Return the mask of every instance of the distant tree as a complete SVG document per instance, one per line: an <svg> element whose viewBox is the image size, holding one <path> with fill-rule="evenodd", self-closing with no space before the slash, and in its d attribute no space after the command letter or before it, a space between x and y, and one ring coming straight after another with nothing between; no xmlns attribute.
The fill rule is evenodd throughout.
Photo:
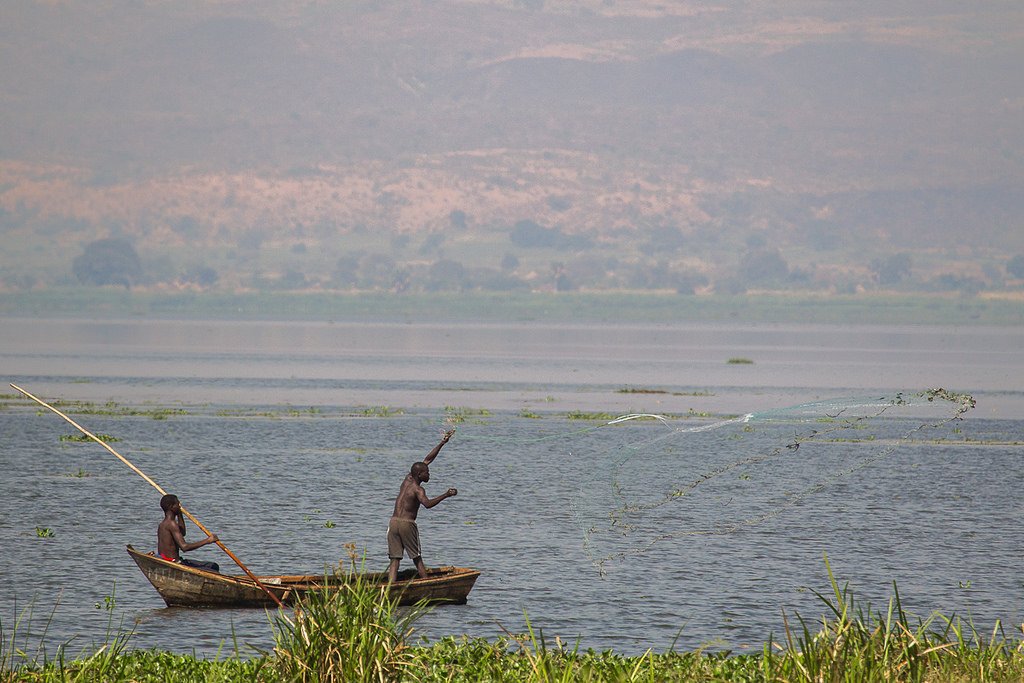
<svg viewBox="0 0 1024 683"><path fill-rule="evenodd" d="M930 284L933 288L942 291L958 291L967 296L975 296L985 288L985 283L976 278L968 276L960 276L949 273L944 273L934 278Z"/></svg>
<svg viewBox="0 0 1024 683"><path fill-rule="evenodd" d="M142 274L141 260L130 241L120 238L106 238L90 242L85 248L83 253L74 259L72 266L73 273L80 283L90 285L122 285L127 288L138 282Z"/></svg>
<svg viewBox="0 0 1024 683"><path fill-rule="evenodd" d="M514 276L509 272L502 272L495 269L487 268L477 269L471 274L471 279L474 286L485 291L493 291L504 292L518 290L525 290L529 289L528 284L519 278Z"/></svg>
<svg viewBox="0 0 1024 683"><path fill-rule="evenodd" d="M29 274L15 275L11 274L3 277L0 281L3 286L18 290L30 290L37 284L38 280L35 275Z"/></svg>
<svg viewBox="0 0 1024 683"><path fill-rule="evenodd" d="M810 267L794 267L790 269L788 281L792 286L803 288L815 288L819 286L815 281L815 266L813 265Z"/></svg>
<svg viewBox="0 0 1024 683"><path fill-rule="evenodd" d="M555 291L572 291L578 288L566 272L564 264L560 262L551 262L551 269L554 287Z"/></svg>
<svg viewBox="0 0 1024 683"><path fill-rule="evenodd" d="M177 279L179 269L174 263L170 256L166 254L161 254L154 257L148 258L142 260L142 267L143 277L137 284L160 282L172 282Z"/></svg>
<svg viewBox="0 0 1024 683"><path fill-rule="evenodd" d="M289 290L302 289L308 286L308 282L304 273L299 270L292 268L288 268L282 275L277 284L279 288Z"/></svg>
<svg viewBox="0 0 1024 683"><path fill-rule="evenodd" d="M447 259L441 259L431 265L427 272L424 287L427 291L460 291L465 288L466 280L466 271L464 266L459 262Z"/></svg>
<svg viewBox="0 0 1024 683"><path fill-rule="evenodd" d="M434 253L440 250L445 241L445 237L443 233L437 232L439 233L433 233L427 236L419 248L419 253L423 255Z"/></svg>
<svg viewBox="0 0 1024 683"><path fill-rule="evenodd" d="M872 271L875 275L879 284L886 285L898 284L910 275L912 263L911 256L905 252L900 252L886 257L873 260L870 266Z"/></svg>
<svg viewBox="0 0 1024 683"><path fill-rule="evenodd" d="M837 249L843 246L843 234L835 223L820 219L814 219L807 222L802 228L803 239L813 248L818 251L827 251Z"/></svg>
<svg viewBox="0 0 1024 683"><path fill-rule="evenodd" d="M458 209L451 211L449 216L450 226L458 230L463 231L467 228L467 216L464 211Z"/></svg>
<svg viewBox="0 0 1024 683"><path fill-rule="evenodd" d="M524 219L517 222L510 233L510 239L516 246L527 248L548 248L558 246L562 237L559 230L552 228L546 228L531 220Z"/></svg>
<svg viewBox="0 0 1024 683"><path fill-rule="evenodd" d="M502 270L507 273L515 270L519 266L520 262L517 256L510 252L506 252L503 256L501 260L500 266Z"/></svg>
<svg viewBox="0 0 1024 683"><path fill-rule="evenodd" d="M984 263L982 266L984 277L991 287L1002 288L1005 284L1004 280L1007 273L999 269L994 263Z"/></svg>
<svg viewBox="0 0 1024 683"><path fill-rule="evenodd" d="M266 237L263 230L257 228L253 228L243 233L238 238L237 243L240 248L250 251L258 251L261 247Z"/></svg>
<svg viewBox="0 0 1024 683"><path fill-rule="evenodd" d="M1024 279L1024 254L1018 254L1009 260L1006 266L1006 271L1008 275L1017 279Z"/></svg>
<svg viewBox="0 0 1024 683"><path fill-rule="evenodd" d="M568 249L585 249L589 248L593 245L593 241L589 236L581 234L569 235L564 235L563 233L561 242L559 246Z"/></svg>
<svg viewBox="0 0 1024 683"><path fill-rule="evenodd" d="M557 228L547 228L531 220L525 219L516 223L510 233L510 239L514 245L525 248L555 248L560 249L577 248L581 249L590 246L591 240L583 235L568 235L563 233Z"/></svg>
<svg viewBox="0 0 1024 683"><path fill-rule="evenodd" d="M675 272L673 276L676 292L682 295L690 295L695 294L697 288L706 286L708 283L707 277L700 273L682 272Z"/></svg>
<svg viewBox="0 0 1024 683"><path fill-rule="evenodd" d="M716 281L714 287L717 293L732 295L741 295L747 293L747 287L744 281L736 275L732 275L723 279Z"/></svg>
<svg viewBox="0 0 1024 683"><path fill-rule="evenodd" d="M676 273L674 273L668 261L664 259L658 259L649 266L649 287L658 289L674 288L676 279Z"/></svg>
<svg viewBox="0 0 1024 683"><path fill-rule="evenodd" d="M546 202L551 209L557 212L564 212L571 208L572 204L569 198L562 196L555 196L554 195L546 197Z"/></svg>
<svg viewBox="0 0 1024 683"><path fill-rule="evenodd" d="M787 263L778 249L764 248L759 247L748 250L741 258L738 270L737 276L749 286L754 285L770 285L782 283L788 278L790 270Z"/></svg>
<svg viewBox="0 0 1024 683"><path fill-rule="evenodd" d="M668 252L678 251L686 246L687 238L677 226L669 225L661 225L650 228L647 232L647 239L638 245L638 249L646 255L651 256L663 255Z"/></svg>
<svg viewBox="0 0 1024 683"><path fill-rule="evenodd" d="M358 285L359 277L359 264L360 258L364 255L360 252L354 252L339 257L335 267L332 280L335 286L342 288L353 288Z"/></svg>
<svg viewBox="0 0 1024 683"><path fill-rule="evenodd" d="M668 262L664 259L657 260L641 260L632 264L622 271L626 285L630 288L639 289L653 289L674 288L673 274Z"/></svg>
<svg viewBox="0 0 1024 683"><path fill-rule="evenodd" d="M396 277L396 263L392 258L384 254L368 254L359 259L357 275L357 283L360 288L369 289L390 289L395 285Z"/></svg>
<svg viewBox="0 0 1024 683"><path fill-rule="evenodd" d="M566 263L564 272L575 285L584 287L595 288L607 286L612 278L616 262L616 258L592 253L585 253L575 257Z"/></svg>
<svg viewBox="0 0 1024 683"><path fill-rule="evenodd" d="M411 283L411 272L406 268L397 268L394 275L393 291L396 293L402 293L408 290Z"/></svg>
<svg viewBox="0 0 1024 683"><path fill-rule="evenodd" d="M217 283L219 276L216 270L206 265L197 265L190 268L183 273L181 277L182 282L198 285L203 288L211 287Z"/></svg>

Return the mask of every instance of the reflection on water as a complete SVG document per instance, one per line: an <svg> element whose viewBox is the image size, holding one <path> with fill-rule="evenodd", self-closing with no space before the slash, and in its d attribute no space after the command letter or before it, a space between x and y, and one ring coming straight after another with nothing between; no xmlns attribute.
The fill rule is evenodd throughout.
<svg viewBox="0 0 1024 683"><path fill-rule="evenodd" d="M0 366L7 378L42 397L178 405L186 412L156 421L148 416L75 415L89 430L121 439L112 445L164 487L180 495L188 508L256 573L320 571L347 555L346 542L365 550L368 569L386 566L384 534L394 495L410 463L431 449L455 406L469 417L435 463L427 492L458 486L460 495L420 514L426 563L470 565L484 571L466 606L437 608L419 624L424 635L493 635L524 629L524 613L550 637L628 652L667 648L682 628L678 646L756 647L781 630L781 610L816 616L821 607L808 588L827 592L826 553L838 578L880 608L896 580L905 607L923 617L934 610L971 616L981 630L1024 620L1019 562L1024 418L1012 373L1023 365L1019 331L865 330L778 328L621 329L172 323L37 323L0 327ZM81 648L104 639L109 596L115 598L113 617L136 630L134 645L208 654L272 647L270 616L261 610L167 610L124 551L124 546L153 547L160 494L96 444L59 441L71 428L56 417L8 403L0 413L0 573L9 587L0 598L0 619L6 631L34 598L33 632L41 632L57 599L48 637L55 643L75 635ZM570 410L663 413L768 411L818 398L932 386L975 392L980 404L967 420L869 460L911 425L898 419L872 429L878 440L838 440L792 451L783 446L803 424L754 425L658 441L664 427L654 420L597 428L598 422L566 419ZM635 547L665 529L678 531L644 551L610 563L602 577L585 547L585 530L613 508L605 496L612 474L636 496L662 497L672 486L782 444L782 454L754 468L737 469L633 521L638 528L601 542ZM728 534L688 534L779 506L824 477L829 485L798 500L781 514ZM360 416L364 406L391 406L405 411L388 418ZM666 393L624 393L623 387L654 387ZM861 461L866 464L850 476L828 477ZM727 365L728 357L750 357L754 365ZM213 547L195 551L200 559L218 556Z"/></svg>

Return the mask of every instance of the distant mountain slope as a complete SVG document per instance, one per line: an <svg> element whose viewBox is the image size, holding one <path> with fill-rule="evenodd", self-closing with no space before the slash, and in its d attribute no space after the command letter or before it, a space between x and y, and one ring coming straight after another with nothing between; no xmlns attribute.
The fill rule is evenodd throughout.
<svg viewBox="0 0 1024 683"><path fill-rule="evenodd" d="M677 233L707 270L761 243L784 249L809 270L824 261L871 260L857 244L879 251L956 249L967 244L1009 255L1024 251L1020 187L1024 186L1023 8L1004 3L976 5L928 1L835 3L789 0L772 3L662 3L644 0L277 2L140 3L127 0L40 2L25 0L0 7L0 269L14 273L70 261L86 242L115 233L132 236L154 253L188 244L225 246L257 233L261 244L331 244L357 233L470 235L486 243L523 219L606 244L647 244ZM57 256L39 251L45 241L60 244Z"/></svg>

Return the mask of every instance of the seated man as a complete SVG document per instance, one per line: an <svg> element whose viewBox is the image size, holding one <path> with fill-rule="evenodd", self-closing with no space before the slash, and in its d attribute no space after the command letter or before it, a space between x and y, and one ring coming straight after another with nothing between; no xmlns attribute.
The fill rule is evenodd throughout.
<svg viewBox="0 0 1024 683"><path fill-rule="evenodd" d="M179 499L175 495L167 494L162 497L160 504L164 512L164 518L158 527L158 553L163 559L174 562L179 562L187 566L212 571L219 572L219 566L216 562L198 561L182 558L179 551L185 552L194 550L219 540L216 535L210 535L206 538L196 543L186 543L185 538L186 529Z"/></svg>

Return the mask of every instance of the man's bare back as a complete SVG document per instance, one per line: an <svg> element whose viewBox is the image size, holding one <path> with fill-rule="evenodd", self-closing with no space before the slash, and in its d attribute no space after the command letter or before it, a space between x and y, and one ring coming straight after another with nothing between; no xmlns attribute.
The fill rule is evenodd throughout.
<svg viewBox="0 0 1024 683"><path fill-rule="evenodd" d="M457 495L457 489L450 488L444 493L432 499L428 497L422 485L430 480L429 465L454 433L454 429L445 433L440 442L421 462L414 463L402 483L396 499L388 533L389 553L390 562L388 571L390 580L395 580L403 549L412 558L420 577L426 577L426 571L419 553L419 538L415 523L420 506L431 508L447 498Z"/></svg>
<svg viewBox="0 0 1024 683"><path fill-rule="evenodd" d="M443 436L439 444L419 463L415 463L403 481L395 501L393 516L401 519L416 520L420 506L430 508L448 497L457 495L457 490L451 487L446 493L434 499L428 498L422 484L430 481L429 465L437 456L441 449L450 439L455 430L448 430Z"/></svg>
<svg viewBox="0 0 1024 683"><path fill-rule="evenodd" d="M425 491L418 481L414 478L412 474L408 474L401 485L400 490L395 502L393 516L402 519L417 520L418 511L423 499L427 499Z"/></svg>

